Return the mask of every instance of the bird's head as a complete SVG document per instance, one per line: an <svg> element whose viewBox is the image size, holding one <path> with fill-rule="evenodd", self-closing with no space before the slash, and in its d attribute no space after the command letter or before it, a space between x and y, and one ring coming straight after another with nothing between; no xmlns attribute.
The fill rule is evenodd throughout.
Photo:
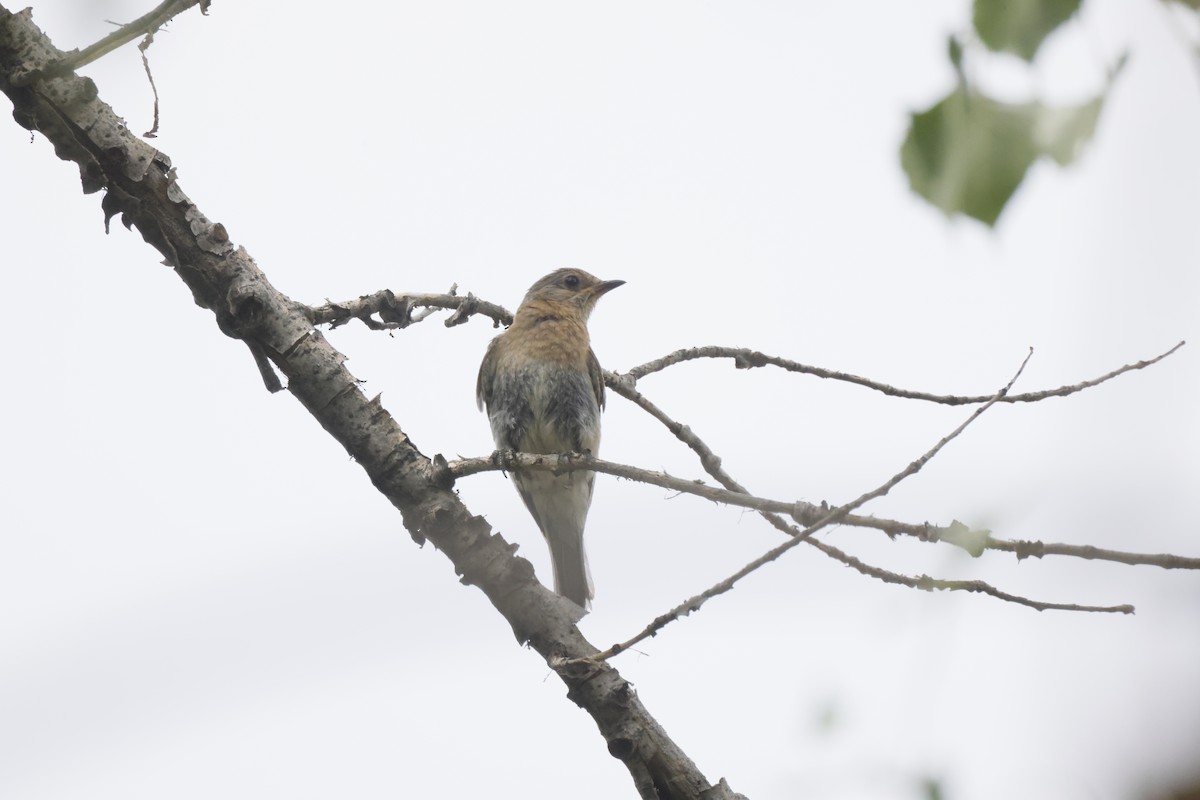
<svg viewBox="0 0 1200 800"><path fill-rule="evenodd" d="M566 305L572 308L586 320L598 299L603 295L625 283L621 280L603 281L583 270L572 268L563 268L549 274L532 284L521 305L531 304Z"/></svg>

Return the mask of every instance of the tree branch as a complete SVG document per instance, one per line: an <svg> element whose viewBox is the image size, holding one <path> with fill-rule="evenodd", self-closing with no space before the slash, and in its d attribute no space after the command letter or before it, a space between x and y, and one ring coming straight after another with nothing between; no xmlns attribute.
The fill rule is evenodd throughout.
<svg viewBox="0 0 1200 800"><path fill-rule="evenodd" d="M978 408L963 422L917 459L876 488L833 510L789 540L773 548L705 591L688 599L656 618L633 637L587 658L594 661L608 659L655 635L670 623L698 610L709 600L732 589L736 582L804 542L809 542L817 531L841 519L852 510L872 500L885 495L903 480L917 473L949 443L960 435L965 429L1005 396L1023 372L1033 352L1032 347L1012 378L987 402ZM1094 607L1043 603L1002 592L981 581L939 581L923 576L915 581L914 588L962 590L984 592L996 597L1042 609L1054 608L1063 609L1132 613L1132 606ZM855 568L874 577L889 580L903 578L853 559ZM846 563L850 563L850 557L840 554Z"/></svg>
<svg viewBox="0 0 1200 800"><path fill-rule="evenodd" d="M632 385L647 375L661 371L676 364L703 358L732 359L736 369L749 369L771 365L792 372L855 384L895 397L921 400L948 405L965 405L989 402L990 396L967 396L941 395L898 388L857 375L807 365L787 359L747 349L717 346L706 346L679 350L631 369L619 377ZM1048 390L1011 395L1001 400L1006 403L1035 402L1049 398L1066 396L1098 385L1127 372L1142 369L1157 363L1180 349L1187 342L1181 341L1168 350L1153 358L1122 366L1097 378Z"/></svg>
<svg viewBox="0 0 1200 800"><path fill-rule="evenodd" d="M1063 555L1111 561L1118 563L1155 565L1165 568L1200 569L1200 559L1169 555L1152 555L1106 550L1088 546L1035 542L1010 542L992 539L989 531L975 531L956 521L945 527L906 523L866 516L846 515L840 524L874 528L893 536L900 534L912 536L924 541L947 541L978 557L984 550L992 549L1015 552L1019 560L1028 556ZM606 385L650 414L696 454L706 472L732 493L749 495L748 491L723 469L721 460L691 428L672 419L634 387L639 368L634 368L634 379L610 373L606 376ZM893 583L921 588L912 582L919 580L891 573L868 565L814 539L810 543L829 556L858 570L863 574ZM828 507L796 502L790 510L778 508L803 525L814 525ZM1075 385L1083 388L1100 383L1124 372L1148 366L1172 354L1186 343L1181 341L1171 349L1153 359L1122 367L1096 379ZM802 531L784 520L774 511L754 506L763 518L774 527L789 536L799 537ZM1125 606L1110 607L1077 607L1069 610L1125 611ZM1050 396L1073 387L1062 387L1055 391L1011 396L1031 398L1036 394ZM684 350L663 358L668 360L677 354L692 352ZM885 386L866 379L859 379L875 386ZM971 591L984 591L980 586ZM679 491L692 491L681 487Z"/></svg>
<svg viewBox="0 0 1200 800"><path fill-rule="evenodd" d="M42 71L46 77L57 77L74 71L96 60L141 36L151 36L174 17L195 5L200 5L201 12L206 15L211 0L166 0L155 9L130 23L122 26L112 33L95 43L81 50L77 49L63 55L62 59Z"/></svg>
<svg viewBox="0 0 1200 800"><path fill-rule="evenodd" d="M108 219L118 214L156 248L191 290L198 304L212 312L221 331L259 348L289 380L288 389L365 470L376 487L400 510L406 528L416 541L430 540L451 560L466 583L478 586L507 620L518 640L529 644L551 664L568 689L568 696L593 717L611 753L625 764L642 796L648 798L735 798L724 781L712 785L644 707L633 689L611 665L581 662L597 651L574 626L575 606L537 583L530 564L480 517L473 515L453 492L434 483L432 463L376 400L368 400L344 365L345 360L312 325L304 309L273 287L245 250L232 245L223 225L211 223L183 192L167 157L135 137L98 97L94 84L73 74L47 79L35 77L64 58L24 12L13 14L0 5L0 88L13 102L15 119L28 129L40 131L54 144L56 153L79 164L85 191L106 190L102 206Z"/></svg>
<svg viewBox="0 0 1200 800"><path fill-rule="evenodd" d="M924 575L914 578L875 567L843 552L829 544L816 539L810 539L808 543L835 559L849 566L862 574L885 582L925 591L945 590L981 593L1004 601L1026 606L1039 611L1048 610L1058 610L1100 613L1113 613L1134 614L1133 605L1097 606L1059 603L1039 601L1005 592L979 580L968 581L937 579Z"/></svg>
<svg viewBox="0 0 1200 800"><path fill-rule="evenodd" d="M327 301L324 305L306 308L305 312L313 325L328 324L334 329L356 318L372 330L403 329L426 318L428 314L415 313L416 308L437 309L448 309L453 311L444 324L449 327L464 323L473 315L479 314L490 317L496 326L511 323L512 315L504 308L480 299L469 293L465 296L457 295L455 286L446 294L403 293L398 295L386 289L349 301L337 302Z"/></svg>
<svg viewBox="0 0 1200 800"><path fill-rule="evenodd" d="M753 510L787 515L801 525L812 526L831 510L827 504L777 500L712 486L696 479L691 480L579 453L539 454L500 450L486 456L447 461L439 455L433 458L435 482L448 487L457 479L492 471L545 471L557 474L581 470L593 471L698 497L712 502ZM1010 541L993 538L987 530L972 529L957 520L942 526L847 514L838 521L838 525L876 529L890 536L904 535L929 543L942 542L953 545L977 557L990 550L1015 553L1018 559L1058 555L1133 565L1148 565L1171 569L1200 570L1200 559L1168 554L1149 554L1103 549L1091 546L1037 541Z"/></svg>
<svg viewBox="0 0 1200 800"><path fill-rule="evenodd" d="M1100 560L1131 565L1142 565L1157 566L1164 569L1184 569L1195 570L1200 569L1200 558L1187 557L1168 554L1145 554L1099 548L1088 545L1076 545L1019 540L1013 541L989 539L986 548L1000 551L1013 552L1019 561L1031 557L1040 558L1047 555L1061 555L1090 560Z"/></svg>
<svg viewBox="0 0 1200 800"><path fill-rule="evenodd" d="M766 366L773 366L792 372L851 383L891 396L955 406L989 402L991 395L945 395L899 388L858 375L813 366L750 349L721 346L703 346L681 349L621 373L613 371L604 373L606 386L642 407L669 427L675 425L658 412L650 402L633 390L640 379L677 364L705 358L734 360L735 369L751 369ZM478 314L489 317L496 326L511 324L513 314L501 306L484 301L471 294L460 298L453 289L447 294L406 293L398 295L387 289L351 301L331 302L307 310L313 324L329 324L335 328L357 318L373 330L404 328L419 320L412 317L413 309L421 307L455 310L445 323L449 327L465 322L470 316ZM1182 340L1164 352L1151 358L1121 366L1103 375L1077 383L1040 391L1009 395L1000 401L1006 403L1031 403L1051 398L1067 396L1104 383L1125 373L1149 367L1172 355L1187 343Z"/></svg>

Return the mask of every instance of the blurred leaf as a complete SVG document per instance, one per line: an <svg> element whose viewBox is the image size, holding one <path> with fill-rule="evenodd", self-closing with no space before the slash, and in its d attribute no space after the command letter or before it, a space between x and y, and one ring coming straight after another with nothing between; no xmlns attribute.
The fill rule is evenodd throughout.
<svg viewBox="0 0 1200 800"><path fill-rule="evenodd" d="M1046 37L1079 9L1082 0L975 0L973 18L975 29L980 39L992 50L1012 53L1030 62Z"/></svg>
<svg viewBox="0 0 1200 800"><path fill-rule="evenodd" d="M1067 166L1076 158L1082 148L1091 138L1104 101L1104 94L1078 107L1040 107L1040 112L1033 119L1033 140L1038 149L1052 158L1061 166Z"/></svg>
<svg viewBox="0 0 1200 800"><path fill-rule="evenodd" d="M922 783L921 792L921 796L927 800L944 800L944 794L940 780L930 777L925 779Z"/></svg>
<svg viewBox="0 0 1200 800"><path fill-rule="evenodd" d="M946 529L941 532L941 540L959 547L966 551L973 557L980 557L985 551L991 540L991 531L985 528L973 529L955 519Z"/></svg>
<svg viewBox="0 0 1200 800"><path fill-rule="evenodd" d="M962 213L993 225L1037 154L1029 131L1028 120L1018 107L1006 107L977 92L960 88L927 111L912 115L910 129L901 149L901 162L914 191L949 214Z"/></svg>
<svg viewBox="0 0 1200 800"><path fill-rule="evenodd" d="M840 722L840 716L836 705L831 699L821 707L817 712L814 720L817 731L823 734L831 734Z"/></svg>
<svg viewBox="0 0 1200 800"><path fill-rule="evenodd" d="M948 57L956 73L962 74L963 49L963 45L960 39L953 34L949 36L947 44L947 51Z"/></svg>
<svg viewBox="0 0 1200 800"><path fill-rule="evenodd" d="M948 96L928 110L911 115L910 129L901 147L901 164L914 191L949 215L962 213L993 226L1030 166L1039 156L1049 156L1062 166L1070 164L1092 137L1107 91L1078 106L1048 106L1038 102L1012 104L1000 102L961 84Z"/></svg>

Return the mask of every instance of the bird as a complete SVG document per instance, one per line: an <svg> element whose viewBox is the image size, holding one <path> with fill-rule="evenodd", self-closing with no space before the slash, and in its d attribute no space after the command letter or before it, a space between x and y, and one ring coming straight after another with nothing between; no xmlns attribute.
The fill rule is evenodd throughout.
<svg viewBox="0 0 1200 800"><path fill-rule="evenodd" d="M600 440L600 415L605 403L603 373L591 346L586 322L600 297L625 283L621 280L601 280L581 269L565 268L550 273L534 283L524 297L509 328L490 342L481 363L476 386L477 405L486 411L497 449L539 454L578 453L598 454ZM587 611L594 593L583 544L584 527L592 499L595 473L579 470L556 475L549 472L513 472L511 476L517 490L547 542L551 557L555 591Z"/></svg>

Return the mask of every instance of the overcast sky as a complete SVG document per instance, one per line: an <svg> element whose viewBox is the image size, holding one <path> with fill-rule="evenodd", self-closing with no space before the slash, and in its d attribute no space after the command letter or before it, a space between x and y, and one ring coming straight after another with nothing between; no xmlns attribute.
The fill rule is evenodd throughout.
<svg viewBox="0 0 1200 800"><path fill-rule="evenodd" d="M1102 87L1106 65L1131 52L1091 146L1073 169L1037 164L995 230L946 218L911 195L897 157L909 110L926 108L952 87L944 37L969 25L967 0L921 3L346 3L331 5L221 3L175 20L149 51L162 105L159 146L177 166L182 187L291 298L313 304L377 291L468 291L513 309L534 279L565 265L628 282L601 301L590 326L600 363L619 372L686 345L738 345L915 389L976 395L995 391L1035 347L1018 391L1078 382L1191 340L1167 361L1077 396L991 411L922 472L865 510L883 517L990 527L996 536L1200 556L1195 493L1200 481L1200 147L1200 81L1176 16L1158 3L1097 0L1050 40L1034 71L1003 57L975 61L975 77L1008 99L1083 100ZM634 797L630 778L548 668L430 545L419 550L364 474L288 394L266 394L244 346L224 337L154 250L116 222L105 237L99 195L81 196L76 168L12 122L0 126L0 203L10 340L1 402L6 478L0 503L0 797L22 798ZM916 799L926 778L941 782L946 800L1128 800L1169 782L1195 779L1200 749L1200 575L1056 558L1019 563L843 528L823 537L860 558L906 574L974 578L1044 601L1137 605L1135 617L1038 612L975 595L922 593L872 581L802 546L615 663L656 717L713 781L722 776L750 798ZM843 503L895 474L970 413L801 376L714 362L680 365L639 385L656 404L705 438L740 482L768 497ZM627 638L656 616L781 541L757 516L601 475L587 531L597 599L581 630L599 647ZM351 324L327 335L426 455L486 455L493 443L472 395L478 362L495 330L482 318L449 330L433 319L391 336ZM695 458L657 423L611 395L602 456L700 478ZM459 482L461 496L547 575L546 547L508 481L492 472ZM62 49L86 45L154 4L33 0L35 19ZM152 99L133 45L83 70L136 133L151 127Z"/></svg>

